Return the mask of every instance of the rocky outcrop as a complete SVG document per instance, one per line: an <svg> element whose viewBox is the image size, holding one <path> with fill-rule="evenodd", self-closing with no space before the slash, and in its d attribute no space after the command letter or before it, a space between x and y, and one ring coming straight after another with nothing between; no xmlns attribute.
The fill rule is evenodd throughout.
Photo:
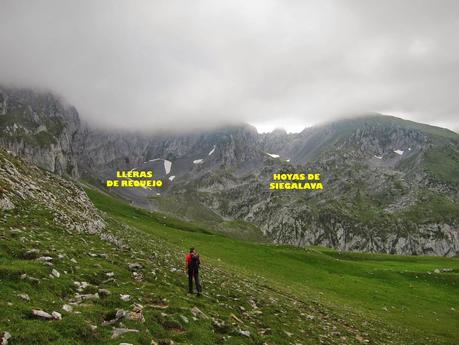
<svg viewBox="0 0 459 345"><path fill-rule="evenodd" d="M24 162L6 153L0 149L0 180L1 184L0 199L0 205L3 210L10 210L16 207L27 207L32 217L35 212L43 212L42 209L52 214L54 225L72 232L82 232L101 235L105 227L105 223L84 192L69 180L41 170L33 165Z"/></svg>

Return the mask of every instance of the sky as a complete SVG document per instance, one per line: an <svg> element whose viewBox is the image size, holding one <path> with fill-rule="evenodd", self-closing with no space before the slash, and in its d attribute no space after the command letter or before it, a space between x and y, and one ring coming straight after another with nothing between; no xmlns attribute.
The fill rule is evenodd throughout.
<svg viewBox="0 0 459 345"><path fill-rule="evenodd" d="M138 0L134 1L100 0L0 0L0 84L52 90L77 107L82 118L98 127L137 129L189 129L243 122L252 123L260 131L269 131L280 126L294 132L315 124L360 114L378 112L397 115L407 119L459 130L459 0L407 0L235 0L227 1L205 0Z"/></svg>

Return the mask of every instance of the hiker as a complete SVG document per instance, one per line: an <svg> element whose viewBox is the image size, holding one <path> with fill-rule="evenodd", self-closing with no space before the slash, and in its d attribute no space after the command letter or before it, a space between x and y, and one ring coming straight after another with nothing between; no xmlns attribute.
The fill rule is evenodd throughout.
<svg viewBox="0 0 459 345"><path fill-rule="evenodd" d="M195 248L190 248L189 253L185 256L186 267L185 269L188 275L189 288L188 291L189 293L193 293L193 279L194 279L196 287L197 292L197 296L201 296L201 291L202 291L200 282L199 275L200 258L198 253L193 249Z"/></svg>

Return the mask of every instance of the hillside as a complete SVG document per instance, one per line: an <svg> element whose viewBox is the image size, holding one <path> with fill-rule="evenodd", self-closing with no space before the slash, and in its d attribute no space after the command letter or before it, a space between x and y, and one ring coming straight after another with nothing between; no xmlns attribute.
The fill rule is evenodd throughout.
<svg viewBox="0 0 459 345"><path fill-rule="evenodd" d="M103 131L81 125L77 111L60 99L48 93L0 88L2 103L0 119L0 145L50 171L80 179L100 188L119 170L150 170L166 184L161 189L146 190L139 188L105 189L111 193L139 207L198 223L210 231L228 234L238 238L298 246L319 245L342 250L414 255L455 256L459 249L459 135L446 129L376 114L341 120L306 129L301 133L289 134L281 130L259 135L253 127L243 124L191 132L164 132L142 133ZM325 189L314 191L269 190L273 173L308 172L320 173Z"/></svg>
<svg viewBox="0 0 459 345"><path fill-rule="evenodd" d="M300 249L250 243L212 234L195 225L160 214L137 209L96 190L87 190L92 202L88 200L85 193L69 181L40 170L0 150L1 202L0 241L0 333L9 338L8 344L278 344L453 344L457 336L457 290L459 266L457 259L386 256L365 254L346 254L318 248ZM184 252L191 245L196 246L204 258L203 277L205 293L201 299L185 294L186 278L182 272ZM59 217L59 210L65 211L69 218Z"/></svg>

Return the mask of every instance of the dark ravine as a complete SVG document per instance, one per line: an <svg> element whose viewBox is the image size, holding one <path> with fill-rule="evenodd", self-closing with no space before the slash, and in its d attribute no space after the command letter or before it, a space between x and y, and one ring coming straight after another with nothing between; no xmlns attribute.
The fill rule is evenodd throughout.
<svg viewBox="0 0 459 345"><path fill-rule="evenodd" d="M280 129L268 134L260 134L250 125L236 125L190 133L136 133L101 131L82 124L76 109L49 93L1 88L0 93L0 146L13 153L26 158L46 170L77 179L82 178L98 186L118 169L151 168L167 183L161 191L125 190L118 195L140 206L171 213L180 217L218 226L225 221L238 220L254 224L273 242L303 246L313 244L348 250L424 255L456 255L459 249L459 135L449 130L382 115L369 115L309 128L300 133L290 135ZM320 172L326 189L322 191L270 191L268 187L272 174L280 171L289 172ZM168 173L160 160L147 162L159 158L171 161L171 169Z"/></svg>

